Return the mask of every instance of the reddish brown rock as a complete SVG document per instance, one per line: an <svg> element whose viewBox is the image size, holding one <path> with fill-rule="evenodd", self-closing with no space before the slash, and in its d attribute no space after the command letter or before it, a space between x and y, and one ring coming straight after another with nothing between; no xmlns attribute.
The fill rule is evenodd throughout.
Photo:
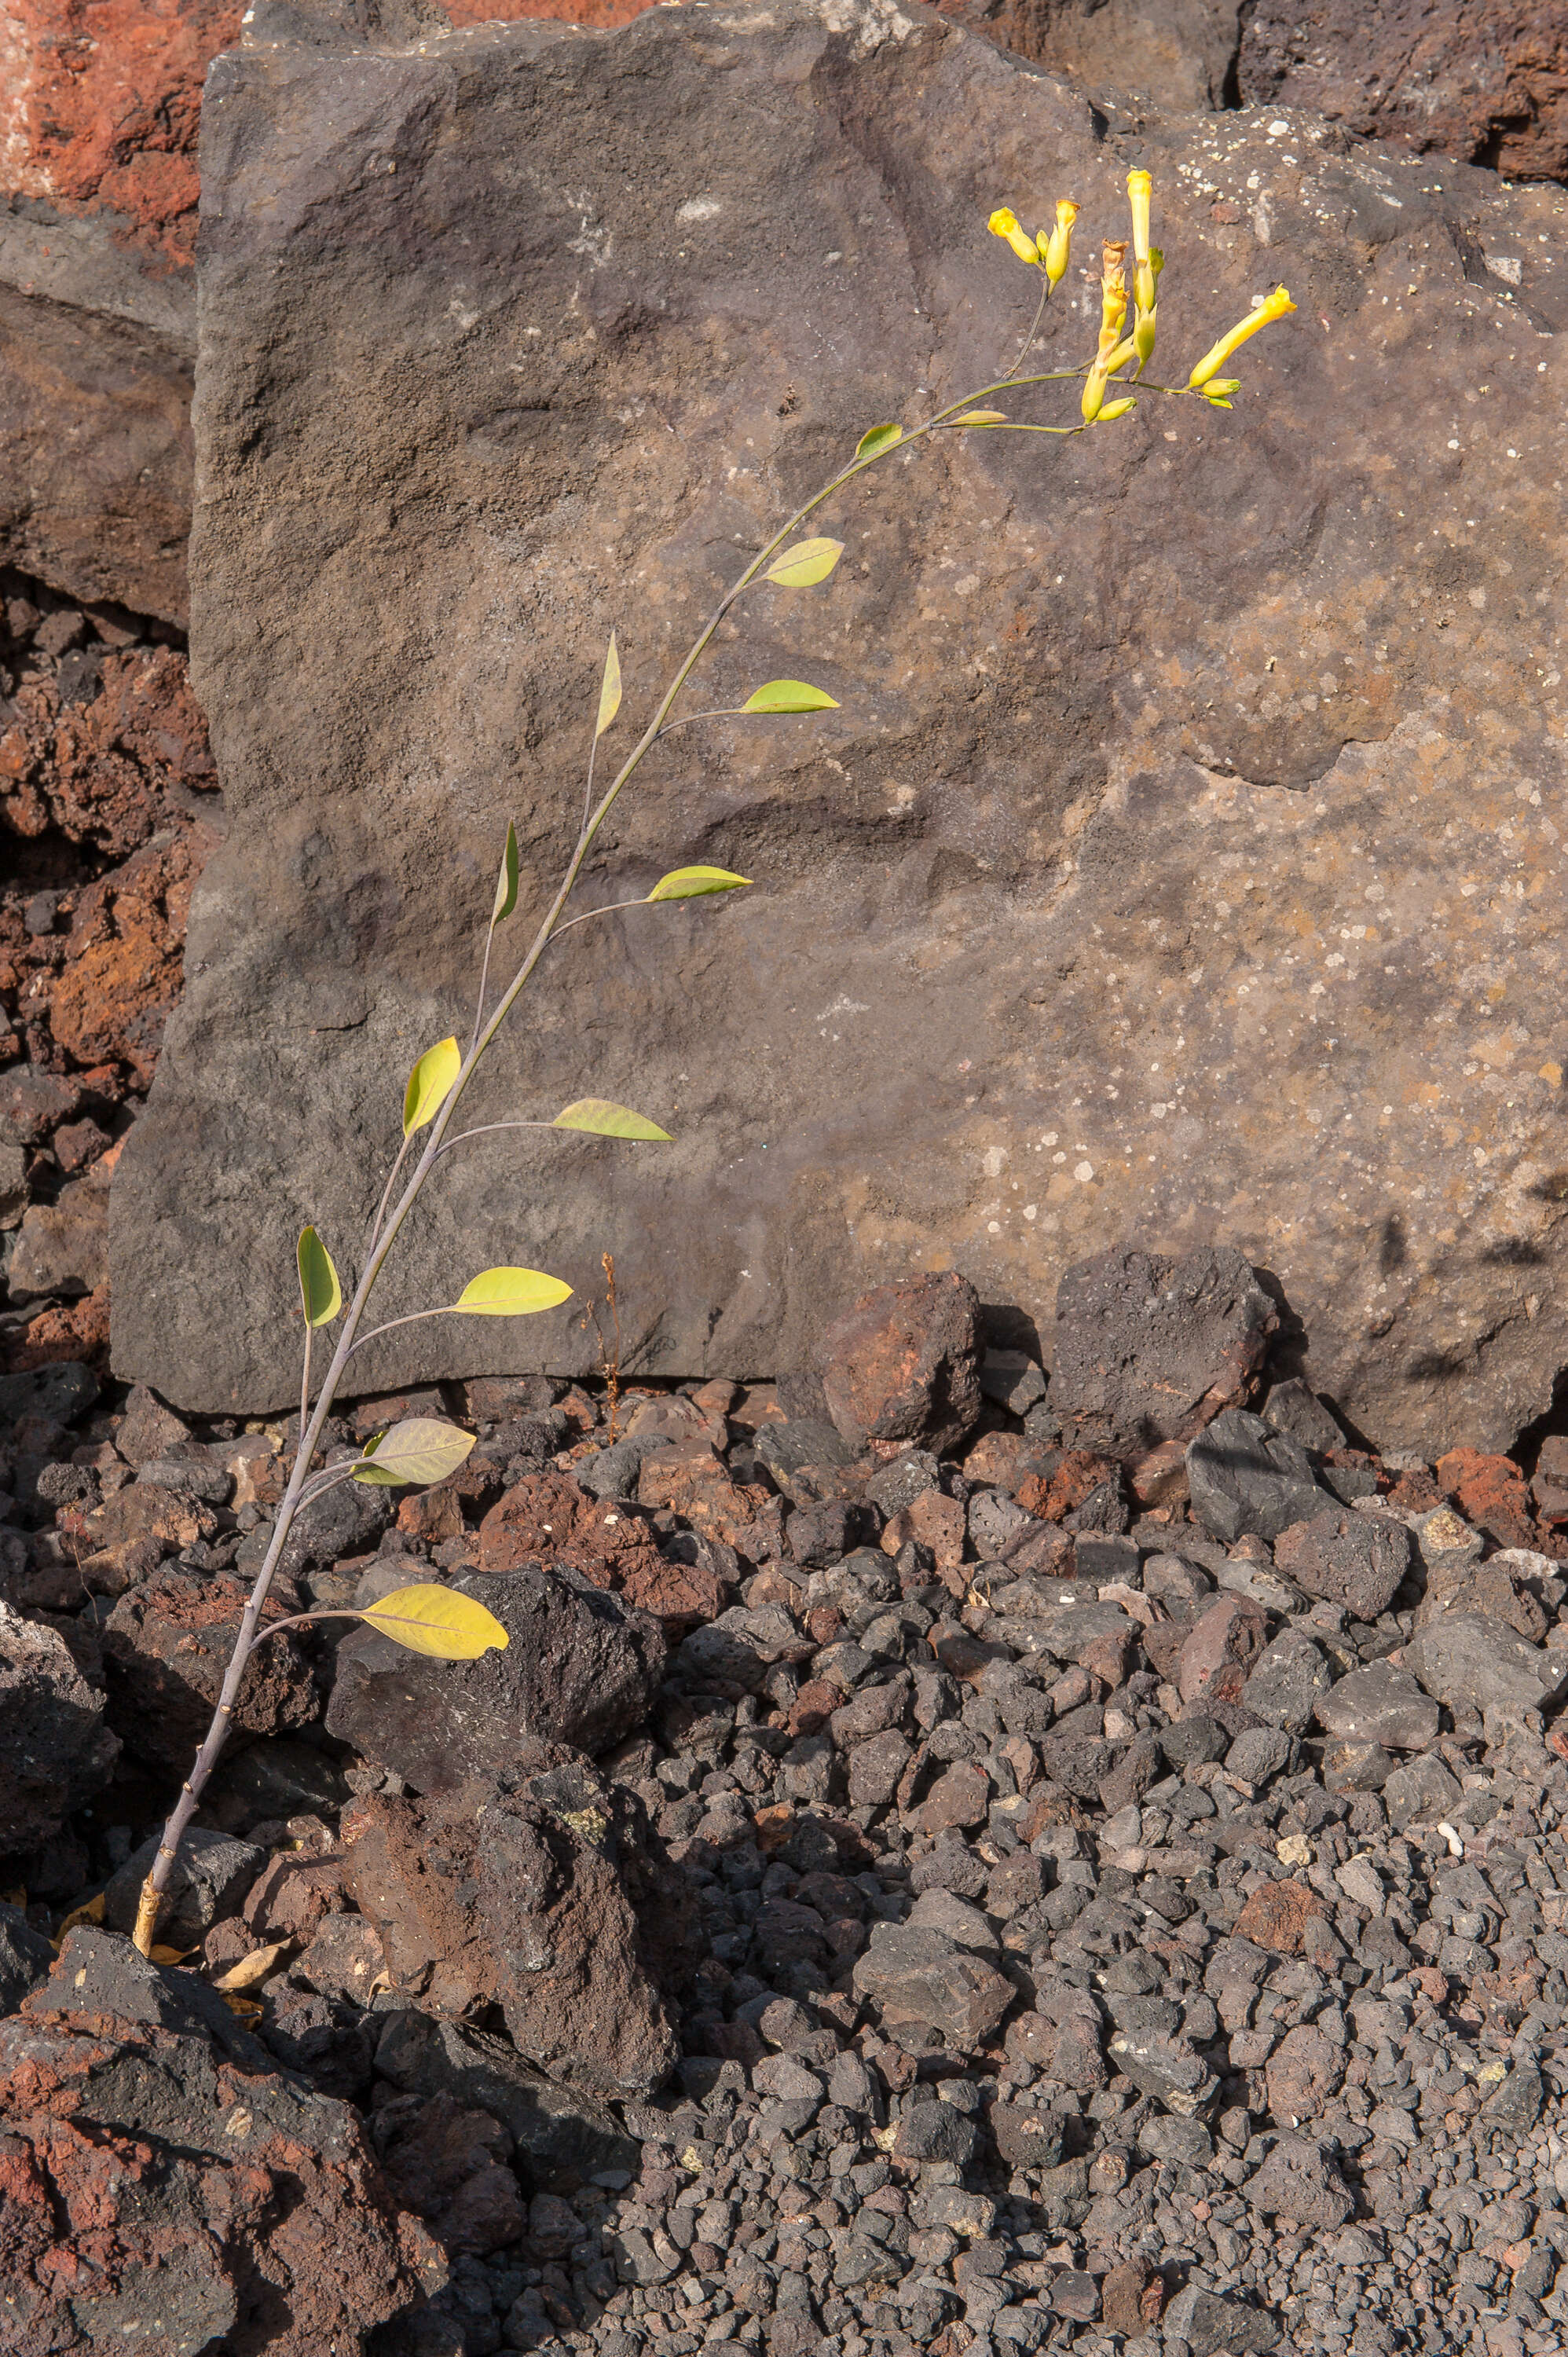
<svg viewBox="0 0 1568 2357"><path fill-rule="evenodd" d="M922 1491L890 1519L880 1535L881 1551L894 1556L911 1540L932 1549L939 1575L956 1571L963 1558L966 1522L964 1506L934 1488Z"/></svg>
<svg viewBox="0 0 1568 2357"><path fill-rule="evenodd" d="M109 1686L109 1719L130 1750L151 1766L184 1774L211 1720L249 1591L246 1584L229 1573L199 1577L170 1569L121 1597L103 1631L103 1651ZM281 1733L310 1724L318 1716L320 1696L306 1638L293 1631L256 1647L241 1683L231 1723L231 1744L250 1735ZM302 1609L302 1600L285 1579L277 1578L263 1611L263 1621L280 1619Z"/></svg>
<svg viewBox="0 0 1568 2357"><path fill-rule="evenodd" d="M1249 1897L1234 1927L1235 1937L1283 1954L1302 1954L1309 1922L1330 1916L1329 1903L1310 1886L1288 1879L1263 1884Z"/></svg>
<svg viewBox="0 0 1568 2357"><path fill-rule="evenodd" d="M0 2200L6 2214L5 2309L11 2344L25 2357L84 2346L156 2345L145 2329L156 2315L171 2323L164 2350L227 2346L285 2357L361 2352L373 2327L418 2304L446 2278L441 2254L425 2229L399 2207L383 2181L354 2110L267 2070L262 2049L240 2035L219 1998L189 1975L166 1973L104 1932L71 1932L53 1974L0 2029Z"/></svg>
<svg viewBox="0 0 1568 2357"><path fill-rule="evenodd" d="M485 2253L516 2242L527 2225L527 2212L510 2159L514 2142L505 2127L485 2112L464 2105L449 2093L424 2098L405 2097L390 2112L378 2115L375 2131L390 2189L396 2201L429 2222L448 2252Z"/></svg>
<svg viewBox="0 0 1568 2357"><path fill-rule="evenodd" d="M1048 1469L1028 1475L1019 1485L1016 1501L1032 1513L1048 1522L1061 1523L1096 1490L1117 1474L1116 1460L1093 1451L1074 1449L1062 1452Z"/></svg>
<svg viewBox="0 0 1568 2357"><path fill-rule="evenodd" d="M654 1576L663 1566L654 1534L646 1523L613 1502L605 1503L590 1496L567 1474L553 1470L524 1475L481 1520L475 1548L476 1560L485 1571L513 1571L529 1563L567 1566L600 1587L619 1588L633 1571Z"/></svg>
<svg viewBox="0 0 1568 2357"><path fill-rule="evenodd" d="M1107 2330L1133 2339L1144 2337L1158 2321L1164 2303L1165 2287L1162 2277L1145 2259L1133 2258L1110 2268L1101 2287L1101 2319Z"/></svg>
<svg viewBox="0 0 1568 2357"><path fill-rule="evenodd" d="M975 1762L961 1761L949 1768L935 1782L918 1812L921 1830L930 1836L950 1828L970 1828L985 1823L988 1813L991 1787L985 1770Z"/></svg>
<svg viewBox="0 0 1568 2357"><path fill-rule="evenodd" d="M908 1278L873 1289L828 1329L820 1346L822 1383L834 1425L857 1448L868 1440L917 1441L940 1453L956 1448L979 1419L983 1403L979 1381L979 1297L968 1280L955 1274Z"/></svg>
<svg viewBox="0 0 1568 2357"><path fill-rule="evenodd" d="M648 2094L660 2085L676 2059L676 2040L625 1876L649 1883L652 1870L634 1854L634 1830L591 1770L574 1766L527 1779L470 1785L452 1796L422 1802L373 1796L352 1813L344 1872L360 1907L378 1932L395 1986L421 1992L433 2010L456 2013L478 2004L499 2004L516 2047L553 2076L604 2095Z"/></svg>
<svg viewBox="0 0 1568 2357"><path fill-rule="evenodd" d="M638 1498L644 1506L675 1512L696 1533L745 1552L756 1516L771 1493L760 1485L736 1485L708 1443L698 1441L645 1459L639 1473Z"/></svg>
<svg viewBox="0 0 1568 2357"><path fill-rule="evenodd" d="M1308 109L1362 135L1491 167L1510 179L1568 179L1568 21L1552 0L1453 0L1437 9L1415 0L1387 0L1372 13L1347 0L1260 0L1247 16L1235 67L1243 104Z"/></svg>
<svg viewBox="0 0 1568 2357"><path fill-rule="evenodd" d="M1502 1547L1529 1547L1536 1544L1526 1480L1522 1469L1512 1458L1460 1448L1440 1458L1434 1470L1439 1486L1467 1521L1487 1533Z"/></svg>
<svg viewBox="0 0 1568 2357"><path fill-rule="evenodd" d="M1222 1597L1203 1613L1182 1643L1176 1665L1176 1680L1184 1706L1219 1695L1230 1700L1238 1699L1247 1669L1262 1652L1266 1640L1266 1621L1262 1610L1251 1598L1233 1594ZM1237 1675L1227 1683L1224 1673L1233 1669ZM1227 1684L1234 1684L1235 1693L1226 1692Z"/></svg>

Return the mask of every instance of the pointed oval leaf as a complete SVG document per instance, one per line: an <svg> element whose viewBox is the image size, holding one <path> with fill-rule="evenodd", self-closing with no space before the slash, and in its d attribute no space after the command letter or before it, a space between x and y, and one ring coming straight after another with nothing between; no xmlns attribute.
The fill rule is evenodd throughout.
<svg viewBox="0 0 1568 2357"><path fill-rule="evenodd" d="M362 1454L367 1461L356 1468L353 1479L366 1485L394 1486L435 1484L445 1479L465 1461L475 1445L475 1438L454 1425L435 1419L412 1418L401 1421L367 1445Z"/></svg>
<svg viewBox="0 0 1568 2357"><path fill-rule="evenodd" d="M618 1138L672 1143L671 1135L646 1117L615 1102L590 1098L574 1102L555 1116L553 1126Z"/></svg>
<svg viewBox="0 0 1568 2357"><path fill-rule="evenodd" d="M1005 414L995 410L977 409L963 413L949 422L954 426L972 426L992 425L1008 422Z"/></svg>
<svg viewBox="0 0 1568 2357"><path fill-rule="evenodd" d="M903 428L897 423L882 424L868 430L860 437L854 455L857 460L865 458L895 446L903 439Z"/></svg>
<svg viewBox="0 0 1568 2357"><path fill-rule="evenodd" d="M746 714L794 714L838 707L837 701L820 689L807 683L790 680L777 680L766 683L752 694L739 709Z"/></svg>
<svg viewBox="0 0 1568 2357"><path fill-rule="evenodd" d="M559 1279L541 1272L521 1267L501 1266L482 1271L467 1285L453 1308L465 1315L511 1316L532 1314L553 1308L570 1297L573 1288Z"/></svg>
<svg viewBox="0 0 1568 2357"><path fill-rule="evenodd" d="M714 866L694 866L669 871L647 895L648 903L667 901L720 892L748 886L751 880Z"/></svg>
<svg viewBox="0 0 1568 2357"><path fill-rule="evenodd" d="M412 1071L406 1086L403 1113L403 1129L405 1137L433 1120L453 1087L461 1068L462 1056L456 1038L447 1038L422 1055Z"/></svg>
<svg viewBox="0 0 1568 2357"><path fill-rule="evenodd" d="M613 721L619 707L622 694L621 676L616 637L612 630L604 670L595 735L596 741L604 734Z"/></svg>
<svg viewBox="0 0 1568 2357"><path fill-rule="evenodd" d="M491 924L498 924L511 913L517 902L519 870L517 841L514 823L509 820L506 840L493 904Z"/></svg>
<svg viewBox="0 0 1568 2357"><path fill-rule="evenodd" d="M297 1249L297 1262L302 1307L306 1324L317 1329L337 1318L342 1303L338 1278L330 1256L313 1226L306 1226L300 1234Z"/></svg>
<svg viewBox="0 0 1568 2357"><path fill-rule="evenodd" d="M451 1661L476 1660L489 1649L505 1649L509 1641L506 1629L477 1600L452 1588L434 1584L415 1584L392 1591L360 1614L362 1620L413 1652Z"/></svg>
<svg viewBox="0 0 1568 2357"><path fill-rule="evenodd" d="M769 582L790 587L807 587L818 585L831 575L843 551L843 543L825 536L804 539L781 553L762 576Z"/></svg>

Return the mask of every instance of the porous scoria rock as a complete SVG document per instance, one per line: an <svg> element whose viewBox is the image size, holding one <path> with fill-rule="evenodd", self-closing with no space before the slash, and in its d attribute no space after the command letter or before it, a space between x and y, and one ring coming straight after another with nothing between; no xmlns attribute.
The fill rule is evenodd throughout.
<svg viewBox="0 0 1568 2357"><path fill-rule="evenodd" d="M0 1603L0 1854L12 1854L36 1846L56 1834L67 1816L108 1781L121 1746L103 1721L104 1695L88 1684L58 1631Z"/></svg>
<svg viewBox="0 0 1568 2357"><path fill-rule="evenodd" d="M968 1280L952 1274L908 1278L875 1288L832 1322L822 1338L820 1351L823 1387L835 1426L853 1448L870 1439L919 1443L937 1453L956 1448L976 1423L981 1408L978 1297Z"/></svg>
<svg viewBox="0 0 1568 2357"><path fill-rule="evenodd" d="M621 1742L645 1721L666 1663L666 1642L658 1622L573 1572L524 1565L509 1573L463 1573L453 1584L482 1603L507 1629L509 1643L464 1664L423 1660L371 1629L360 1629L338 1644L328 1729L423 1792L452 1792L471 1778L519 1765L542 1746L565 1744L596 1756Z"/></svg>
<svg viewBox="0 0 1568 2357"><path fill-rule="evenodd" d="M249 1590L230 1573L201 1577L171 1567L123 1595L104 1625L102 1641L109 1692L109 1720L133 1754L151 1766L184 1774L211 1722ZM320 1701L309 1636L293 1630L257 1647L246 1667L235 1700L229 1741L306 1727L317 1717ZM263 1623L301 1609L303 1601L285 1580L275 1578L263 1612Z"/></svg>
<svg viewBox="0 0 1568 2357"><path fill-rule="evenodd" d="M127 1942L81 1928L70 1934L53 1973L0 2028L0 2130L3 2134L7 2345L23 2353L133 2346L190 2353L217 2345L294 2357L362 2351L373 2327L419 2304L446 2279L443 2255L424 2228L390 2201L355 2111L270 2070L255 2041L241 2037L219 1997L188 1975L175 1975L137 1956Z"/></svg>
<svg viewBox="0 0 1568 2357"><path fill-rule="evenodd" d="M945 20L896 6L728 8L697 0L611 33L496 27L366 49L263 5L209 83L195 664L236 823L200 888L176 1042L121 1168L112 1234L118 1366L213 1410L287 1405L297 1201L332 1240L360 1233L395 1144L407 1046L459 1022L508 814L516 814L534 915L575 823L567 792L612 621L634 710L678 659L729 565L880 417L983 384L1033 291L984 220L1000 195L1070 190L1090 236L1123 227L1128 162L1155 168L1165 272L1160 337L1178 365L1279 278L1301 310L1247 354L1233 414L1144 397L1132 419L1064 447L997 433L893 461L819 518L857 553L820 593L748 599L700 692L720 701L776 673L820 679L839 709L764 732L717 721L670 741L589 867L590 895L624 900L680 859L714 856L759 879L754 892L583 930L476 1087L475 1119L545 1114L591 1084L679 1130L658 1152L513 1134L454 1154L398 1280L419 1301L530 1203L530 1256L587 1292L615 1243L625 1341L654 1372L799 1366L838 1305L895 1265L952 1266L1044 1326L1062 1268L1122 1241L1156 1252L1215 1232L1278 1276L1308 1336L1301 1373L1388 1447L1499 1446L1546 1403L1568 1341L1560 1299L1561 844L1550 812L1560 538L1549 328L1568 315L1561 192L1350 152L1300 117L1287 143L1257 113L1104 128L1079 99ZM374 1346L367 1383L585 1362L592 1340L548 1317L513 1335L410 1325ZM1466 274L1474 245L1522 256L1520 286ZM1079 360L1088 329L1064 305L1043 364ZM221 1320L203 1314L241 1257L253 1277ZM269 1072L267 1123L239 1119L260 1060Z"/></svg>
<svg viewBox="0 0 1568 2357"><path fill-rule="evenodd" d="M351 1814L345 1874L358 1903L378 1931L395 1986L426 1996L434 2012L461 2013L481 2004L499 2004L517 2050L555 2078L600 2096L649 2095L665 2080L679 2050L663 1996L649 1964L647 1938L630 1891L655 1904L654 1871L637 1847L636 1828L584 1762L529 1778L471 1782L456 1794L424 1803L373 1796ZM664 1900L675 1895L666 1875Z"/></svg>
<svg viewBox="0 0 1568 2357"><path fill-rule="evenodd" d="M1275 1307L1241 1254L1222 1248L1174 1260L1122 1248L1066 1270L1058 1287L1050 1399L1054 1411L1072 1422L1079 1445L1139 1458L1166 1441L1188 1441L1218 1413L1247 1403L1278 1320Z"/></svg>

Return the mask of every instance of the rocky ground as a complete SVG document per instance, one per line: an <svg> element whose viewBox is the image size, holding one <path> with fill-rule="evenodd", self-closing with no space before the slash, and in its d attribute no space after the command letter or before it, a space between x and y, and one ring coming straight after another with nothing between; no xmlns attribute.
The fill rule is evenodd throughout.
<svg viewBox="0 0 1568 2357"><path fill-rule="evenodd" d="M0 1370L13 1372L57 1360L101 1358L108 1342L107 1188L124 1135L146 1095L166 1020L180 989L185 924L191 887L218 839L221 805L203 722L190 694L182 643L172 629L113 608L84 608L14 572L0 569Z"/></svg>
<svg viewBox="0 0 1568 2357"><path fill-rule="evenodd" d="M509 1648L464 1667L414 1660L347 1620L278 1639L259 1657L150 1964L125 1940L151 1839L203 1726L288 1459L290 1426L193 1426L65 1361L5 1379L0 1519L0 1810L13 1850L0 1923L0 2175L11 2348L176 2351L561 2351L858 2357L1075 2346L1099 2352L1555 2351L1568 2321L1567 1741L1552 1722L1568 1681L1568 1448L1548 1437L1530 1477L1513 1458L1377 1458L1280 1366L1276 1306L1235 1254L1171 1264L1109 1254L1064 1284L1050 1371L994 1349L961 1278L918 1278L870 1296L823 1338L816 1371L771 1384L639 1388L619 1405L542 1377L473 1383L420 1403L467 1420L478 1443L460 1474L431 1493L337 1492L292 1545L276 1609L369 1600L413 1577L461 1581L509 1627ZM333 1423L333 1449L386 1420L382 1401Z"/></svg>

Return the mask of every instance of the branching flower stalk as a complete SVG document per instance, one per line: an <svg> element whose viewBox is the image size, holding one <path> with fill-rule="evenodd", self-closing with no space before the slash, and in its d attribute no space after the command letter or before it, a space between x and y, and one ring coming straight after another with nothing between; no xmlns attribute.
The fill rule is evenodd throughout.
<svg viewBox="0 0 1568 2357"><path fill-rule="evenodd" d="M149 1953L179 1846L225 1742L250 1657L263 1636L342 1613L307 1613L262 1625L271 1585L300 1512L340 1483L427 1484L453 1472L475 1444L454 1425L414 1418L373 1439L352 1461L310 1471L316 1450L354 1353L381 1334L415 1321L446 1315L519 1316L559 1306L572 1288L539 1271L494 1267L473 1278L456 1301L360 1329L388 1257L438 1162L460 1143L503 1129L541 1127L664 1143L669 1135L646 1117L599 1099L582 1099L550 1120L488 1123L454 1133L453 1125L475 1071L552 944L568 931L610 911L745 888L749 879L713 867L676 868L642 897L566 916L591 850L618 799L660 739L695 722L836 709L835 699L804 682L770 681L739 705L673 717L675 705L731 608L757 583L809 588L829 578L843 549L839 540L790 538L823 506L891 456L955 431L1015 432L1068 439L1129 415L1138 404L1131 391L1107 398L1112 385L1228 409L1238 383L1218 371L1246 339L1295 307L1279 287L1207 351L1182 386L1154 384L1144 375L1155 346L1155 289L1163 257L1149 242L1150 176L1136 170L1127 178L1133 235L1103 247L1101 324L1094 355L1076 367L1026 373L1025 366L1052 295L1069 270L1077 204L1059 199L1051 230L1036 238L1004 208L988 224L1041 279L1037 307L1012 368L915 425L880 424L862 435L849 461L790 514L721 597L671 677L641 734L595 802L596 751L622 702L618 651L611 635L590 747L581 825L558 886L521 961L488 1014L489 973L497 932L518 901L517 835L510 823L484 947L476 1011L466 1053L453 1036L420 1057L404 1092L403 1135L367 1239L362 1268L345 1309L336 1267L313 1227L300 1236L298 1264L305 1336L299 1441L268 1547L242 1614L212 1722L168 1821L141 1895L134 1941ZM434 1584L400 1590L356 1616L414 1650L454 1660L507 1642L505 1631L475 1600ZM1067 425L1016 418L991 404L1035 387L1080 382L1079 416ZM312 1344L316 1331L341 1320L331 1358L311 1405ZM1124 264L1133 245L1134 328L1123 333L1129 300Z"/></svg>

